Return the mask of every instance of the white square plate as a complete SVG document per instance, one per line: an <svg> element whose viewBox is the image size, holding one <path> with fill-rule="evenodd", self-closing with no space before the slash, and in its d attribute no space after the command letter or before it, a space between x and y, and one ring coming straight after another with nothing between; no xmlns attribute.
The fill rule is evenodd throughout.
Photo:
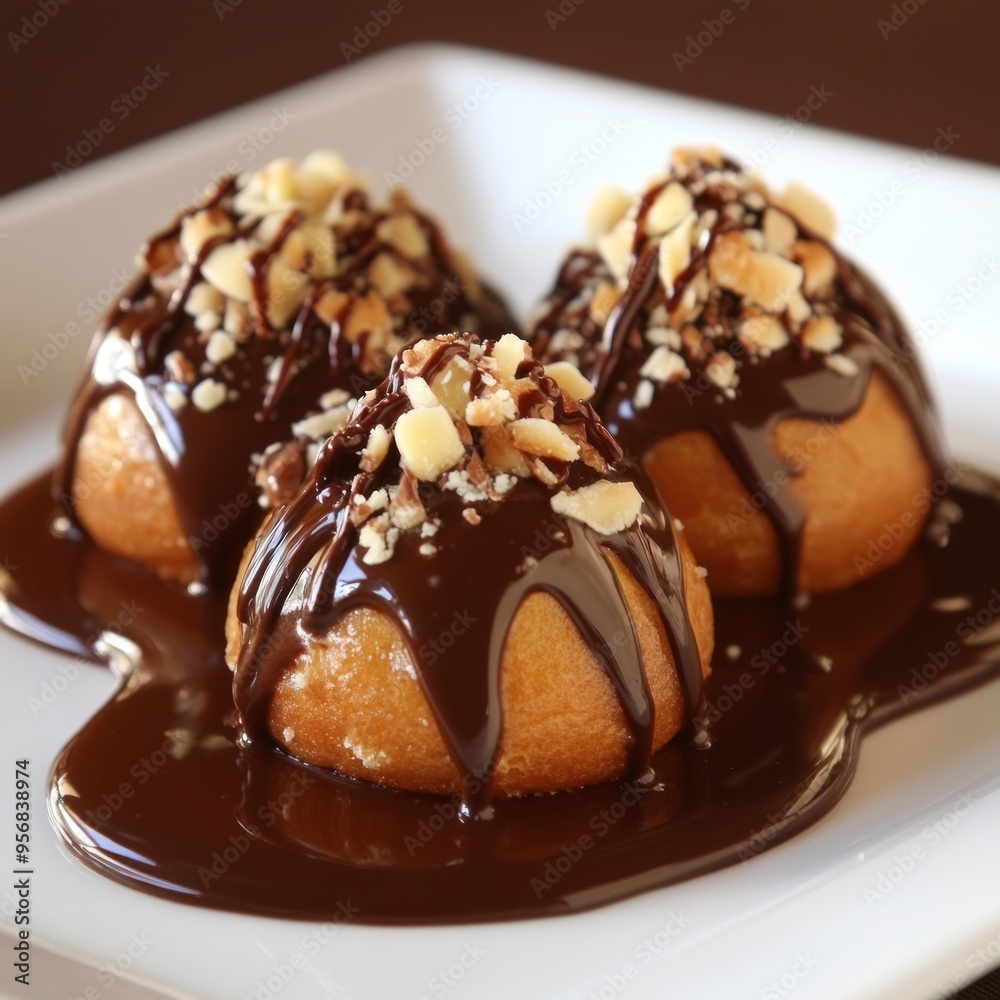
<svg viewBox="0 0 1000 1000"><path fill-rule="evenodd" d="M1000 342L992 332L999 305L1000 173L990 168L769 117L480 51L433 46L393 51L0 200L0 428L0 488L4 493L55 458L57 429L97 315L116 293L142 239L219 173L322 147L339 149L380 187L387 173L399 174L523 314L548 288L565 245L582 234L582 211L597 185L611 179L632 189L661 166L671 146L709 141L762 166L776 185L795 177L827 195L841 215L844 248L880 279L918 330L939 394L949 439L962 456L996 467L999 418L990 406L1000 382ZM858 775L843 801L815 827L746 864L577 916L514 923L422 928L342 927L331 937L311 925L188 908L119 887L65 856L44 816L44 779L59 748L115 688L111 674L0 633L0 762L30 756L34 775L33 978L40 996L292 1000L320 997L587 998L680 996L854 998L941 996L1000 960L1000 867L996 863L996 831L1000 822L1000 682L889 725L865 740ZM12 831L12 772L0 797L0 838ZM12 935L12 892L0 889L0 934ZM16 996L9 960L3 961L0 994ZM45 361L36 377L21 377L37 351ZM788 93L790 115L811 95ZM926 136L928 148L948 130Z"/></svg>

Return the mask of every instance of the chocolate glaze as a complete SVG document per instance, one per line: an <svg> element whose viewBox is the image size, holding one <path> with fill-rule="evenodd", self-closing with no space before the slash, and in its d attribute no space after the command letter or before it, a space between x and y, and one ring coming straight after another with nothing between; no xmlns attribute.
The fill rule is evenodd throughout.
<svg viewBox="0 0 1000 1000"><path fill-rule="evenodd" d="M752 857L823 815L843 793L856 766L859 735L886 719L1000 673L1000 643L966 616L999 600L991 569L1000 559L1000 484L971 475L938 510L931 534L897 566L849 590L816 598L791 621L784 599L717 601L717 649L740 648L736 661L719 655L699 703L700 673L684 611L682 582L673 533L640 474L650 523L606 538L550 511L547 490L525 480L493 510L490 534L462 520L446 493L428 501L440 518L441 577L452 589L443 604L427 598L437 585L413 572L412 540L402 539L396 561L372 571L356 558L345 500L376 485L353 467L366 422L389 421L400 402L394 371L354 431L331 439L305 486L266 531L243 588L239 611L249 633L236 687L246 741L223 662L224 587L192 594L96 547L65 518L49 511L45 476L0 506L0 542L12 568L0 577L0 613L9 626L48 644L97 656L113 654L128 683L69 743L55 765L51 801L61 837L85 863L121 882L188 903L289 917L330 918L348 900L368 922L425 922L494 919L578 910ZM610 428L639 453L664 426L708 428L750 486L782 466L771 445L773 426L787 415L844 420L859 407L873 370L883 372L912 413L931 463L938 458L926 392L919 374L896 363L906 336L877 294L839 258L838 311L857 376L834 374L814 356L791 349L742 367L739 393L721 405L708 387L680 403L682 387L668 386L640 416L631 407L643 350L633 328L655 287L656 258L637 235L627 292L602 333L593 329L591 369ZM267 708L275 677L299 647L298 628L320 631L358 602L389 611L404 628L426 693L465 783L453 799L396 792L319 771L265 746ZM492 802L490 822L468 822L468 814L484 815L501 734L497 677L503 636L520 598L534 588L552 593L574 618L615 686L635 744L629 778L575 792ZM93 372L71 416L59 499L68 496L75 444L91 410L109 392L130 392L143 407L175 491L207 471L203 494L179 506L186 531L245 485L247 469L217 473L220 421L209 436L170 412L159 396L166 342L195 335L180 310L189 287L146 314L130 305L158 293L147 275L109 321L127 340L130 362L104 381ZM675 741L650 756L651 706L634 630L601 547L614 552L660 605L689 700L713 726L712 744ZM247 384L262 387L264 366L283 351L285 361L276 383L240 408L244 425L266 425L266 444L281 438L280 417L290 381L314 369L324 376L310 401L353 365L337 328L316 331L310 299L285 337L265 329L261 274L283 233L254 262L258 343L271 357L246 354ZM434 607L454 608L459 591L494 628L469 631L460 656L421 663L422 640L441 631ZM803 514L785 495L768 510L786 544L787 585L792 583ZM563 307L602 265L585 255L568 262L550 319L566 325ZM516 543L543 522L557 522L562 534L527 575ZM460 576L485 540L496 581ZM614 462L619 450L583 409L590 442ZM232 561L239 546L230 537L223 557L204 558L205 571ZM803 652L826 671L785 669ZM281 613L297 583L303 587L300 611ZM625 654L607 643L616 631L626 635ZM745 690L735 705L725 697L730 683ZM234 441L249 434L233 417ZM556 326L542 320L539 344ZM331 365L301 363L325 353ZM568 470L559 482L582 485ZM579 861L563 864L575 844Z"/></svg>
<svg viewBox="0 0 1000 1000"><path fill-rule="evenodd" d="M357 530L349 516L354 497L367 497L401 474L396 446L375 472L362 472L358 463L373 426L390 427L410 406L398 357L387 379L341 431L326 442L305 485L267 524L241 582L237 613L244 627L234 696L250 740L271 743L267 714L277 682L305 648L304 635L324 635L345 612L358 605L374 608L394 620L406 640L421 685L462 781L469 813L486 815L503 726L500 667L508 629L524 598L537 590L551 594L570 615L616 690L633 741L630 774L636 778L647 773L653 737L654 709L631 614L604 553L613 553L645 589L662 615L690 715L696 713L702 686L701 660L686 610L682 567L672 524L644 473L626 462L589 407L568 401L538 363L526 362L518 374L535 382L518 400L523 417L551 406L559 423L578 421L611 469L603 476L584 464L546 461L558 484L549 488L534 479L522 479L501 499L474 503L483 523L472 526L463 516L464 503L453 493L431 487L423 497L428 516L440 522L433 556L422 556L420 531L403 532L392 559L369 567L356 548ZM600 479L633 480L646 500L642 521L615 535L599 535L588 526L552 511L549 500L563 483L576 490ZM441 342L416 374L430 380L455 354L466 354L474 337ZM460 610L475 623L445 651L429 654L454 613ZM288 600L295 595L297 608L290 612ZM546 546L536 543L543 528Z"/></svg>
<svg viewBox="0 0 1000 1000"><path fill-rule="evenodd" d="M203 583L226 586L233 578L239 556L261 521L251 462L269 446L292 437L292 425L317 409L321 394L340 387L356 398L383 379L390 359L365 357L365 335L352 344L341 337L340 320L325 324L312 308L325 291L364 289L363 272L377 252L392 252L375 232L388 211L371 208L363 191L351 191L344 207L366 213L366 223L350 230L334 226L335 252L343 267L337 278L315 282L291 329L274 329L267 319L265 282L268 267L301 217L293 211L266 247L251 257L252 329L231 358L219 366L220 376L239 395L207 414L191 404L174 414L164 401L165 357L178 350L198 369L204 361L206 338L183 308L200 277L202 264L215 247L255 232L262 219L241 220L232 203L237 181L230 177L205 203L182 213L171 227L151 238L142 252L148 265L103 322L92 343L86 366L88 372L71 408L66 426L64 456L53 480L54 495L72 516L75 459L89 417L106 396L119 392L134 398L149 428L170 487L181 526L195 550ZM476 299L468 293L438 227L431 219L412 209L433 250L414 285L407 291L408 307L400 336L409 339L462 328L498 335L515 327L504 305L488 290ZM183 285L174 291L164 289L163 273L181 263L175 246L184 218L208 206L227 213L237 227L232 236L211 238L203 247ZM115 330L120 336L119 355L109 362L106 347ZM282 359L276 379L267 378L275 359Z"/></svg>
<svg viewBox="0 0 1000 1000"><path fill-rule="evenodd" d="M840 798L855 771L860 735L885 720L1000 674L1000 640L971 617L997 599L996 568L1000 563L1000 484L968 474L951 495L964 515L947 531L917 545L900 565L846 591L817 597L792 619L780 598L717 601L717 655L705 690L714 741L706 750L676 739L652 757L653 784L610 783L569 793L497 801L491 823L462 821L458 799L393 792L312 769L276 752L242 746L220 642L226 598L217 592L196 597L98 549L80 535L53 534L46 477L33 482L0 506L0 547L15 568L2 580L7 624L63 649L95 648L100 628L121 632L136 645L126 684L69 743L55 764L51 800L58 830L70 850L92 868L122 883L189 904L296 918L331 919L347 901L369 923L432 923L547 915L577 911L755 857L819 818ZM832 659L834 670L822 674L784 668L788 658L772 645L796 625L807 630L798 644ZM724 689L748 675L744 696L730 708ZM141 610L133 624L121 625L122 600ZM930 666L928 654L954 651L943 666ZM565 864L568 849L586 843L576 864ZM735 663L721 652L735 644L743 651ZM125 782L132 795L115 799Z"/></svg>
<svg viewBox="0 0 1000 1000"><path fill-rule="evenodd" d="M854 415L863 402L873 370L885 377L909 415L933 474L944 467L932 401L903 324L879 290L826 241L797 221L800 238L820 242L834 255L838 274L829 301L832 314L843 328L842 353L857 365L856 374L847 376L828 368L823 354L808 351L794 335L796 328L787 311L780 318L792 336L790 345L767 356L748 356L736 333L740 297L726 292L710 318L725 331L713 346L744 360L739 370L739 384L731 394L724 394L706 374L706 366L689 363L692 378L659 386L649 406L640 410L633 402L649 352L636 323L647 316L656 298L671 312L677 307L695 276L703 269L717 238L742 226L722 213L733 194L710 187L693 191L696 212L717 211L718 217L692 255L691 261L669 290L663 288L658 271L658 245L649 242L643 224L649 208L672 177L647 191L640 201L625 291L602 329L574 300L587 285L612 278L600 259L589 251L574 251L563 265L544 314L533 327L532 344L536 354L548 361L562 355L549 349L553 334L560 329L578 330L586 340L579 367L597 387L593 402L608 429L628 453L643 457L663 437L687 431L705 431L713 437L752 496L767 482L777 486L764 494L764 509L775 528L782 554L782 591L795 595L805 513L790 484L799 471L774 449L774 428L785 419L811 419L840 423ZM737 164L723 160L723 168L739 173Z"/></svg>

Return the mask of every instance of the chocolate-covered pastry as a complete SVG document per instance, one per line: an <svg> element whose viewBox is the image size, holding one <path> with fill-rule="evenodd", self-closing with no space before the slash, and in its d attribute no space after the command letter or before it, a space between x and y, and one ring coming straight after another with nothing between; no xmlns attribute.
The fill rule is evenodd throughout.
<svg viewBox="0 0 1000 1000"><path fill-rule="evenodd" d="M929 489L939 454L931 402L897 316L876 288L832 247L833 215L822 202L798 186L779 196L713 150L677 153L670 171L633 200L617 191L603 191L590 214L595 248L572 251L528 331L542 359L575 360L597 389L592 402L622 447L640 457L673 512L685 523L688 539L715 593L744 595L834 590L857 582L871 568L865 554L891 523L895 542L876 567L884 570L900 561L920 534L933 503Z"/></svg>
<svg viewBox="0 0 1000 1000"><path fill-rule="evenodd" d="M436 224L397 191L386 205L374 203L362 183L335 154L319 152L298 163L280 159L256 173L231 178L143 247L140 276L100 328L87 359L88 375L72 407L67 427L65 459L56 479L56 494L91 536L105 548L147 564L167 577L230 584L238 555L260 521L254 478L254 462L268 446L300 432L331 432L345 421L352 402L383 378L396 351L420 336L461 327L499 333L510 329L510 318L495 297L481 288L468 265L451 250Z"/></svg>
<svg viewBox="0 0 1000 1000"><path fill-rule="evenodd" d="M229 619L230 659L236 670L236 699L249 740L277 743L302 760L397 788L463 795L471 809L482 809L491 797L570 788L647 771L650 754L674 736L696 709L713 642L710 598L692 556L642 471L627 462L588 404L573 400L583 378L567 364L545 371L515 334L482 343L473 335L449 335L419 342L398 356L385 383L366 395L347 425L325 442L305 483L263 528L237 589Z"/></svg>

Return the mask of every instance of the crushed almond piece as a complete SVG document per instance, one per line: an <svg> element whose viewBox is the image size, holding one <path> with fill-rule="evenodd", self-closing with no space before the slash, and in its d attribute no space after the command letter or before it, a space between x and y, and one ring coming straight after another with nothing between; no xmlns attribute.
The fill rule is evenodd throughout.
<svg viewBox="0 0 1000 1000"><path fill-rule="evenodd" d="M394 437L404 465L419 479L425 481L434 481L444 472L458 464L465 457L465 447L462 443L454 423L445 408L439 405L435 407L409 411L401 415L396 422Z"/></svg>
<svg viewBox="0 0 1000 1000"><path fill-rule="evenodd" d="M608 481L600 481L573 491L562 491L551 496L550 505L555 512L571 517L586 524L601 534L613 534L624 530L637 521L642 510L642 496L632 482L615 483Z"/></svg>
<svg viewBox="0 0 1000 1000"><path fill-rule="evenodd" d="M628 211L632 200L628 194L613 184L607 184L598 189L586 212L586 222L589 235L592 241L611 231Z"/></svg>
<svg viewBox="0 0 1000 1000"><path fill-rule="evenodd" d="M606 282L598 286L594 293L590 305L590 313L595 322L599 324L606 322L621 298L621 293L615 286Z"/></svg>
<svg viewBox="0 0 1000 1000"><path fill-rule="evenodd" d="M552 379L575 400L588 400L592 398L595 392L595 388L591 382L584 377L576 366L568 362L555 362L545 366L545 374Z"/></svg>
<svg viewBox="0 0 1000 1000"><path fill-rule="evenodd" d="M608 268L616 279L621 279L626 276L635 230L635 221L628 218L622 218L612 230L597 239L597 247Z"/></svg>
<svg viewBox="0 0 1000 1000"><path fill-rule="evenodd" d="M664 383L690 377L690 373L682 356L664 346L655 348L641 368L640 373L644 377L660 383Z"/></svg>
<svg viewBox="0 0 1000 1000"><path fill-rule="evenodd" d="M572 439L553 422L539 418L523 418L513 422L511 429L515 446L530 455L545 458L551 458L563 461L574 461L579 458L579 449Z"/></svg>
<svg viewBox="0 0 1000 1000"><path fill-rule="evenodd" d="M830 316L823 316L810 320L804 327L802 333L802 342L809 350L827 354L834 352L841 346L843 338L843 332L839 323Z"/></svg>
<svg viewBox="0 0 1000 1000"><path fill-rule="evenodd" d="M832 354L824 357L824 362L830 369L846 377L853 377L857 375L860 369L856 362L848 356L841 354Z"/></svg>
<svg viewBox="0 0 1000 1000"><path fill-rule="evenodd" d="M775 203L803 222L807 227L825 239L832 239L836 230L836 216L829 204L809 189L798 183L792 183L782 192L774 198Z"/></svg>
<svg viewBox="0 0 1000 1000"><path fill-rule="evenodd" d="M208 377L196 385L191 394L191 401L198 410L207 413L217 408L227 401L227 386Z"/></svg>
<svg viewBox="0 0 1000 1000"><path fill-rule="evenodd" d="M689 216L694 204L691 194L682 184L674 181L667 184L658 195L648 210L644 220L645 229L651 236L659 236L668 232Z"/></svg>
<svg viewBox="0 0 1000 1000"><path fill-rule="evenodd" d="M709 269L712 280L735 293L746 296L767 310L777 312L782 310L793 293L799 290L802 284L803 272L800 266L774 253L753 250L748 247L745 235L740 232L725 233L716 240L709 261Z"/></svg>
<svg viewBox="0 0 1000 1000"><path fill-rule="evenodd" d="M412 529L422 524L427 516L419 493L418 482L414 475L408 470L403 470L399 485L389 505L389 512L391 521L394 526L402 530Z"/></svg>
<svg viewBox="0 0 1000 1000"><path fill-rule="evenodd" d="M383 425L378 424L371 430L360 460L360 469L364 472L373 472L380 466L387 456L390 442L390 434Z"/></svg>

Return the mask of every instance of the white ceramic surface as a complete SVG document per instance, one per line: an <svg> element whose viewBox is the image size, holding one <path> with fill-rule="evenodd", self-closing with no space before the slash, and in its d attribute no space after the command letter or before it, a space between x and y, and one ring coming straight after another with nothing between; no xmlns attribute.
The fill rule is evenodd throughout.
<svg viewBox="0 0 1000 1000"><path fill-rule="evenodd" d="M58 748L114 690L111 675L0 633L0 761L9 772L0 795L0 843L11 844L13 760L29 755L34 775L33 995L45 997L181 997L201 1000L434 997L473 998L675 997L917 998L938 996L1000 959L1000 868L995 855L1000 817L1000 682L897 722L866 738L857 778L839 807L812 829L749 863L578 916L507 924L406 929L347 925L316 950L308 942L313 925L219 913L172 904L109 883L64 855L45 817L45 777ZM381 185L384 174L425 157L406 182L523 313L550 284L561 250L582 231L582 211L597 185L609 179L633 187L658 168L670 146L708 141L762 164L773 182L799 178L827 195L850 230L842 245L882 281L921 334L951 441L960 455L1000 468L1000 417L990 405L1000 385L1000 344L991 321L1000 306L1000 173L990 168L903 148L484 52L433 46L396 50L0 200L0 489L4 492L55 458L57 424L79 369L97 302L108 301L140 242L216 173L322 147L337 148ZM9 957L10 891L0 877L0 945ZM23 996L6 959L0 963L0 996ZM35 379L19 376L35 350L54 355ZM66 689L39 710L47 685ZM810 95L788 94L790 114ZM82 333L61 337L74 320ZM289 978L294 954L305 959Z"/></svg>

